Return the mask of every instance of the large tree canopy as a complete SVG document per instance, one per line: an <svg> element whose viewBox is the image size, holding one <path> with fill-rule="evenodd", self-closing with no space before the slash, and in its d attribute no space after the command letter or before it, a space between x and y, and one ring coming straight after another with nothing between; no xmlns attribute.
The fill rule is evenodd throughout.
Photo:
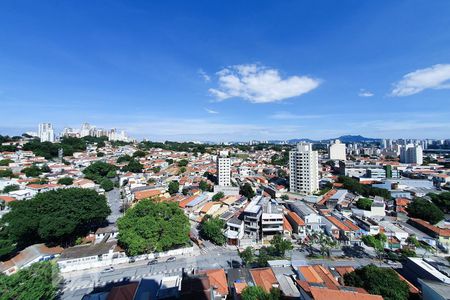
<svg viewBox="0 0 450 300"><path fill-rule="evenodd" d="M409 217L419 218L427 221L433 224L435 224L444 218L444 213L433 203L421 198L417 198L412 202L408 205L407 210Z"/></svg>
<svg viewBox="0 0 450 300"><path fill-rule="evenodd" d="M113 165L104 162L98 161L93 163L84 169L83 172L84 173L86 178L93 180L97 183L100 184L103 179L108 177L111 178L116 176L116 167Z"/></svg>
<svg viewBox="0 0 450 300"><path fill-rule="evenodd" d="M110 209L107 204L105 197L90 189L73 188L70 188L40 193L30 200L24 201L18 201L10 203L11 211L4 215L0 222L0 239L14 241L19 249L34 243L43 242L54 244L71 243L78 237L85 235L90 230L96 228L104 222L106 218L110 213Z"/></svg>
<svg viewBox="0 0 450 300"><path fill-rule="evenodd" d="M253 189L249 183L245 183L244 185L240 187L240 189L239 193L244 196L248 199L250 200L251 199L255 196L255 193Z"/></svg>
<svg viewBox="0 0 450 300"><path fill-rule="evenodd" d="M224 235L222 230L223 230L225 226L225 222L221 219L217 217L210 217L208 214L203 220L200 226L200 233L202 237L212 242L217 245L223 245L226 241L226 239Z"/></svg>
<svg viewBox="0 0 450 300"><path fill-rule="evenodd" d="M55 265L49 262L33 263L30 267L20 270L16 273L9 276L0 273L0 300L12 299L21 300L35 299L36 300L48 300L55 299L58 291L59 274L58 269Z"/></svg>
<svg viewBox="0 0 450 300"><path fill-rule="evenodd" d="M281 294L280 290L276 288L272 288L268 294L262 287L258 286L248 286L242 291L241 298L243 300L277 300L281 299Z"/></svg>
<svg viewBox="0 0 450 300"><path fill-rule="evenodd" d="M407 283L401 280L397 273L393 270L389 268L381 268L373 265L369 265L358 269L350 273L345 274L344 279L346 285L364 288L371 294L381 295L385 300L404 300L408 299L409 293L409 289Z"/></svg>
<svg viewBox="0 0 450 300"><path fill-rule="evenodd" d="M365 197L374 196L380 196L386 199L390 199L391 195L389 191L385 189L381 188L372 187L372 186L359 183L357 180L350 177L344 176L339 176L337 181L343 184L343 188L347 189L352 192L356 193Z"/></svg>
<svg viewBox="0 0 450 300"><path fill-rule="evenodd" d="M433 203L446 213L449 213L450 211L450 192L443 192L439 194L431 193L427 194L431 199Z"/></svg>
<svg viewBox="0 0 450 300"><path fill-rule="evenodd" d="M148 199L144 199L136 204L133 208L128 209L123 217L118 220L119 236L119 242L125 249L128 254L133 256L146 253L166 251L188 245L189 241L190 224L188 219L184 212L179 208L177 203L171 202L158 202Z"/></svg>
<svg viewBox="0 0 450 300"><path fill-rule="evenodd" d="M129 162L123 169L123 170L127 172L138 173L142 173L143 167L143 165L137 160L133 158Z"/></svg>
<svg viewBox="0 0 450 300"><path fill-rule="evenodd" d="M360 209L366 210L370 210L373 202L374 201L368 198L360 197L356 203L356 206Z"/></svg>

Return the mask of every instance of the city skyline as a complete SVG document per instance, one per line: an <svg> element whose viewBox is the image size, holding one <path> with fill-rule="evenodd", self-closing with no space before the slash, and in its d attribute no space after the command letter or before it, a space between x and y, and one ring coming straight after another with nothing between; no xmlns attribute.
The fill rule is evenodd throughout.
<svg viewBox="0 0 450 300"><path fill-rule="evenodd" d="M186 141L191 140L214 141L283 140L296 138L327 139L349 134L377 138L421 138L446 139L450 129L448 105L450 70L450 33L437 28L449 28L450 22L445 16L450 7L448 2L417 1L413 7L408 1L348 4L287 2L283 3L255 2L231 3L225 7L210 3L202 4L176 3L180 10L173 10L170 4L112 1L107 4L95 3L86 8L73 3L48 4L30 2L23 8L16 3L0 3L0 31L7 46L0 49L0 101L6 113L0 121L0 133L11 135L33 130L39 122L54 123L57 133L65 127L75 127L86 121L104 128L121 128L137 139Z"/></svg>

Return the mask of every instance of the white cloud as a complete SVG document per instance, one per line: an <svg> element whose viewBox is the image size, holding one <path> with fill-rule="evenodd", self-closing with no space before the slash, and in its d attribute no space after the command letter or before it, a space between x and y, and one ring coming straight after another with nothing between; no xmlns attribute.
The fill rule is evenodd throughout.
<svg viewBox="0 0 450 300"><path fill-rule="evenodd" d="M217 100L223 100L234 97L242 98L253 103L265 103L281 101L285 99L302 95L311 91L318 87L320 83L320 80L305 76L293 76L283 79L280 75L278 70L268 68L254 64L249 64L245 65L236 65L225 68L216 73L219 77L218 81L219 87L209 89L210 94L214 96Z"/></svg>
<svg viewBox="0 0 450 300"><path fill-rule="evenodd" d="M218 114L219 112L208 108L204 108L206 109L204 110L210 114Z"/></svg>
<svg viewBox="0 0 450 300"><path fill-rule="evenodd" d="M205 82L207 82L211 81L211 78L204 70L200 69L199 68L198 73L202 78Z"/></svg>
<svg viewBox="0 0 450 300"><path fill-rule="evenodd" d="M407 96L411 95L416 94L426 89L446 89L450 88L450 64L438 64L428 68L420 69L405 75L402 80L394 84L394 87L391 93L392 96Z"/></svg>
<svg viewBox="0 0 450 300"><path fill-rule="evenodd" d="M301 115L295 114L288 112L278 112L270 116L271 119L282 120L289 120L308 119L315 119L323 117L320 115Z"/></svg>
<svg viewBox="0 0 450 300"><path fill-rule="evenodd" d="M363 97L370 97L374 96L374 93L370 91L364 89L360 89L359 94L358 92L358 96Z"/></svg>

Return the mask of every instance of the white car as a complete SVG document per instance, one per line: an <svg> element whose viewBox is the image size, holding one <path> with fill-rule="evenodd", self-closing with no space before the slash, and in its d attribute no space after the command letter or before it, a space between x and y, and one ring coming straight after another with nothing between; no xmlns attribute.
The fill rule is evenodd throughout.
<svg viewBox="0 0 450 300"><path fill-rule="evenodd" d="M102 273L107 273L114 272L115 268L114 270L114 267L107 267L109 268L105 268L105 269L100 272Z"/></svg>

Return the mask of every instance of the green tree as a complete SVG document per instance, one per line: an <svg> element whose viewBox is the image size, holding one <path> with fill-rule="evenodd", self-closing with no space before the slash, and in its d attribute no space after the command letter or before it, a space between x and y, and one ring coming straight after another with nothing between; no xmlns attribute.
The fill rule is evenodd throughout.
<svg viewBox="0 0 450 300"><path fill-rule="evenodd" d="M199 188L203 191L208 191L210 190L210 186L209 185L206 181L202 180L201 180L199 184Z"/></svg>
<svg viewBox="0 0 450 300"><path fill-rule="evenodd" d="M50 167L49 166L45 164L46 165L44 165L40 168L41 172L46 173L50 173L51 171Z"/></svg>
<svg viewBox="0 0 450 300"><path fill-rule="evenodd" d="M257 258L257 265L260 267L267 267L268 263L268 262L271 258L269 254L270 250L270 248L266 247L261 247L259 250L259 252Z"/></svg>
<svg viewBox="0 0 450 300"><path fill-rule="evenodd" d="M0 166L8 166L9 164L14 162L13 160L9 159L4 159L0 160Z"/></svg>
<svg viewBox="0 0 450 300"><path fill-rule="evenodd" d="M330 237L326 235L322 232L314 232L310 237L310 243L311 247L312 247L313 244L318 244L320 248L320 251L321 255L325 255L329 257L330 255L330 250L337 245L336 241L335 241ZM312 248L311 249L310 247L311 255L312 253Z"/></svg>
<svg viewBox="0 0 450 300"><path fill-rule="evenodd" d="M120 243L124 248L128 254L133 256L146 253L165 251L182 247L189 244L189 238L190 226L188 218L175 202L156 202L149 199L144 199L139 202L133 207L128 209L123 217L118 220L119 236L118 238Z"/></svg>
<svg viewBox="0 0 450 300"><path fill-rule="evenodd" d="M373 265L369 265L344 275L345 285L363 288L371 294L381 295L385 300L404 300L408 299L409 293L409 288L406 282L402 281L394 270L387 268L381 268Z"/></svg>
<svg viewBox="0 0 450 300"><path fill-rule="evenodd" d="M10 258L11 254L15 252L17 244L13 237L9 234L7 226L5 226L0 223L1 227L0 228L0 258L6 258L4 259Z"/></svg>
<svg viewBox="0 0 450 300"><path fill-rule="evenodd" d="M132 160L132 157L128 155L122 155L124 156L120 156L117 160L117 164L118 163L128 162Z"/></svg>
<svg viewBox="0 0 450 300"><path fill-rule="evenodd" d="M376 251L382 252L384 251L386 240L387 242L387 237L383 233L379 233L379 234L373 236L371 235L366 235L362 237L362 241L368 246L375 248Z"/></svg>
<svg viewBox="0 0 450 300"><path fill-rule="evenodd" d="M113 165L104 162L98 161L93 163L84 169L83 172L84 173L86 178L95 181L98 185L103 179L103 178L107 177L110 172L115 172L117 168Z"/></svg>
<svg viewBox="0 0 450 300"><path fill-rule="evenodd" d="M16 243L19 250L31 244L42 242L53 244L71 244L77 237L86 235L90 230L94 230L104 223L110 211L105 198L93 190L78 188L69 188L45 192L37 194L34 198L26 201L17 201L10 203L11 211L4 215L0 221L0 228L5 231L3 238L7 239Z"/></svg>
<svg viewBox="0 0 450 300"><path fill-rule="evenodd" d="M240 189L240 194L244 196L248 199L252 199L255 195L255 191L254 193L253 189L249 183L245 183Z"/></svg>
<svg viewBox="0 0 450 300"><path fill-rule="evenodd" d="M106 175L107 178L115 178L117 175L116 171L114 170L110 170Z"/></svg>
<svg viewBox="0 0 450 300"><path fill-rule="evenodd" d="M275 249L275 255L279 257L283 257L285 256L285 252L293 249L293 246L291 241L285 239L280 235L278 234L273 237L273 238L270 242L270 243Z"/></svg>
<svg viewBox="0 0 450 300"><path fill-rule="evenodd" d="M243 251L239 252L239 255L243 262L245 266L250 266L255 259L255 255L253 249L254 248L247 246Z"/></svg>
<svg viewBox="0 0 450 300"><path fill-rule="evenodd" d="M146 156L146 152L145 152L141 150L138 150L133 153L133 157L135 157L139 158L144 157Z"/></svg>
<svg viewBox="0 0 450 300"><path fill-rule="evenodd" d="M31 299L42 300L47 300L56 299L58 288L57 284L60 280L58 267L54 263L48 262L38 262L40 263L35 263L28 267L20 270L16 273L9 276L2 274L0 276L0 299L4 300L8 299L25 300Z"/></svg>
<svg viewBox="0 0 450 300"><path fill-rule="evenodd" d="M409 216L415 218L423 219L431 223L431 224L435 224L443 219L444 219L444 213L434 204L422 198L416 198L408 205L407 210Z"/></svg>
<svg viewBox="0 0 450 300"><path fill-rule="evenodd" d="M223 198L225 197L223 196L225 196L223 192L219 192L217 193L212 197L212 201L217 201Z"/></svg>
<svg viewBox="0 0 450 300"><path fill-rule="evenodd" d="M268 294L262 287L258 286L248 286L242 291L241 295L241 299L244 300L277 300L281 299L281 294L280 290L276 288L272 288Z"/></svg>
<svg viewBox="0 0 450 300"><path fill-rule="evenodd" d="M143 167L143 166L138 160L134 159L133 159L129 161L128 165L124 167L124 171L135 173L142 173Z"/></svg>
<svg viewBox="0 0 450 300"><path fill-rule="evenodd" d="M285 194L280 197L280 198L285 201L288 200L289 200L289 196Z"/></svg>
<svg viewBox="0 0 450 300"><path fill-rule="evenodd" d="M97 157L104 157L106 154L103 152L97 152Z"/></svg>
<svg viewBox="0 0 450 300"><path fill-rule="evenodd" d="M0 178L6 177L10 178L13 177L13 171L12 173L11 169L6 169L4 170L0 170Z"/></svg>
<svg viewBox="0 0 450 300"><path fill-rule="evenodd" d="M155 173L159 173L161 171L161 167L157 166L156 166L152 168L152 171Z"/></svg>
<svg viewBox="0 0 450 300"><path fill-rule="evenodd" d="M389 191L385 189L372 187L372 186L359 183L359 181L350 177L346 176L339 176L338 178L338 182L343 184L343 188L347 189L350 191L363 196L365 197L374 196L378 196L382 197L386 199L390 199L391 195Z"/></svg>
<svg viewBox="0 0 450 300"><path fill-rule="evenodd" d="M186 167L180 167L179 170L180 174L184 174L182 173L186 172Z"/></svg>
<svg viewBox="0 0 450 300"><path fill-rule="evenodd" d="M179 189L179 182L177 181L171 181L169 184L168 188L169 194L173 195L174 194L178 193Z"/></svg>
<svg viewBox="0 0 450 300"><path fill-rule="evenodd" d="M431 193L427 194L427 196L431 198L432 202L443 211L443 212L448 213L450 212L450 192L443 192L439 194Z"/></svg>
<svg viewBox="0 0 450 300"><path fill-rule="evenodd" d="M366 210L370 210L373 202L374 201L368 198L360 197L356 203L356 206L360 209Z"/></svg>
<svg viewBox="0 0 450 300"><path fill-rule="evenodd" d="M74 181L73 178L69 177L62 177L64 178L60 178L57 183L59 184L66 185L72 185Z"/></svg>
<svg viewBox="0 0 450 300"><path fill-rule="evenodd" d="M225 244L226 240L226 239L223 233L223 230L225 226L225 222L219 218L217 217L211 217L208 215L203 218L203 219L200 225L200 234L204 239L208 240L217 245L221 245Z"/></svg>
<svg viewBox="0 0 450 300"><path fill-rule="evenodd" d="M289 159L289 152L287 151L285 151L280 154L274 154L271 158L271 162L273 165L286 166L287 166Z"/></svg>
<svg viewBox="0 0 450 300"><path fill-rule="evenodd" d="M114 184L110 179L106 178L104 178L100 183L101 188L105 190L107 192L113 190L114 186Z"/></svg>
<svg viewBox="0 0 450 300"><path fill-rule="evenodd" d="M177 165L179 166L177 167L186 167L188 164L189 163L188 160L184 159L183 159L179 161L178 161Z"/></svg>
<svg viewBox="0 0 450 300"><path fill-rule="evenodd" d="M411 235L406 239L406 241L407 243L412 246L416 247L416 248L421 246L420 242L419 242L415 236Z"/></svg>
<svg viewBox="0 0 450 300"><path fill-rule="evenodd" d="M28 177L36 177L40 176L43 172L38 166L34 165L31 166L23 169L22 168L22 172Z"/></svg>
<svg viewBox="0 0 450 300"><path fill-rule="evenodd" d="M14 191L16 191L20 189L20 186L16 184L14 184L6 186L3 190L3 193L8 193Z"/></svg>

